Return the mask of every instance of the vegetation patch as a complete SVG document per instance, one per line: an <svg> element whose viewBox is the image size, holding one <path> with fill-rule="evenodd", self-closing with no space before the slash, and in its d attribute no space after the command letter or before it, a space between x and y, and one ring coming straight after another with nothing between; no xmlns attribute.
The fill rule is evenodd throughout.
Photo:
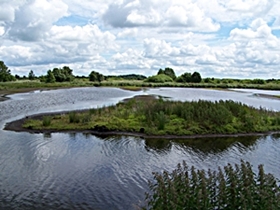
<svg viewBox="0 0 280 210"><path fill-rule="evenodd" d="M244 209L261 210L273 210L280 209L280 188L277 184L277 180L273 175L264 173L263 165L259 165L257 174L253 173L252 166L247 162L241 161L241 164L233 166L229 164L223 168L218 168L217 172L210 169L208 171L202 170L197 170L193 165L190 169L184 161L183 164L178 164L177 168L172 172L154 173L154 180L149 182L150 192L146 194L148 209L192 209L211 210L215 209L228 210Z"/></svg>
<svg viewBox="0 0 280 210"><path fill-rule="evenodd" d="M212 102L202 100L189 102L173 101L165 100L161 98L157 99L151 96L139 96L132 99L123 101L113 106L104 107L81 112L71 112L67 114L52 116L48 118L26 120L23 127L41 130L47 129L56 130L79 130L83 129L88 130L97 130L110 131L137 132L149 135L176 135L178 136L202 134L224 134L251 133L272 131L276 131L280 130L280 113L262 108L258 109L247 105L229 100Z"/></svg>

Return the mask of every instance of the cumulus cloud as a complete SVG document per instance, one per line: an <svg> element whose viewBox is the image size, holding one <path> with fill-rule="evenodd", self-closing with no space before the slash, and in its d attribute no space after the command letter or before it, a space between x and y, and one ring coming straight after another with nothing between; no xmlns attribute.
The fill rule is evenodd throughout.
<svg viewBox="0 0 280 210"><path fill-rule="evenodd" d="M0 8L5 8L0 11L0 52L1 58L11 69L15 73L27 75L31 68L37 74L45 74L48 69L65 65L69 66L74 69L75 74L88 75L91 70L97 70L104 74L117 74L136 73L150 75L157 73L159 68L172 67L178 75L187 72L199 71L203 77L263 77L268 78L280 76L279 66L280 62L280 21L279 16L280 2L268 0L184 0L86 0L82 2L77 0L0 0Z"/></svg>
<svg viewBox="0 0 280 210"><path fill-rule="evenodd" d="M150 27L154 26L158 27L162 26L169 27L184 27L196 30L207 31L215 31L219 30L220 26L219 24L214 22L211 18L206 16L203 10L198 7L196 3L194 3L190 0L184 1L183 2L177 1L163 1L161 2L153 0L151 1L143 0L139 0L133 1L127 0L120 3L114 3L110 5L108 9L103 16L103 20L114 27L132 27L143 26Z"/></svg>
<svg viewBox="0 0 280 210"><path fill-rule="evenodd" d="M32 0L23 5L15 11L15 16L14 21L10 24L9 29L9 38L14 40L31 41L36 41L41 39L45 36L46 32L50 30L52 26L52 24L65 15L67 15L67 10L68 6L60 0Z"/></svg>

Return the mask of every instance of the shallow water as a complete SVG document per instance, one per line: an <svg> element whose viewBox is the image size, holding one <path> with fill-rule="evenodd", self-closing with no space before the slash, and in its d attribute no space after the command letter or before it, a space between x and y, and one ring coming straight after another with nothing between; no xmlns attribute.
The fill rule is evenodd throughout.
<svg viewBox="0 0 280 210"><path fill-rule="evenodd" d="M240 158L250 162L256 171L258 164L264 164L265 171L271 173L280 179L279 163L280 159L280 135L272 135L257 137L223 138L179 140L170 140L158 139L149 141L141 138L125 136L109 137L103 138L86 133L66 134L62 133L42 134L19 133L0 130L0 209L134 209L138 206L144 205L144 193L148 190L147 181L152 178L152 171L173 170L177 164L184 160L189 164L201 169L215 169L228 163L239 163ZM0 126L3 127L6 122L32 114L43 112L79 109L113 104L120 100L139 94L147 94L160 95L177 100L197 100L201 99L210 100L230 99L240 101L255 106L278 110L280 101L256 96L249 92L222 91L199 89L167 88L153 89L137 92L126 91L114 88L75 88L71 89L11 95L11 100L0 102Z"/></svg>

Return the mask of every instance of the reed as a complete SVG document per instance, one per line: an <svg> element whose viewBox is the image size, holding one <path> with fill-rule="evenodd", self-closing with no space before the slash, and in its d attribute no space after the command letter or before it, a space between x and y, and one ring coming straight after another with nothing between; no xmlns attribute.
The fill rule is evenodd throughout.
<svg viewBox="0 0 280 210"><path fill-rule="evenodd" d="M49 116L44 116L42 121L42 125L45 126L50 126L51 124L51 120L53 119Z"/></svg>
<svg viewBox="0 0 280 210"><path fill-rule="evenodd" d="M79 123L80 122L80 118L78 114L79 113L74 112L70 112L68 116L69 116L69 123Z"/></svg>
<svg viewBox="0 0 280 210"><path fill-rule="evenodd" d="M280 209L280 188L277 184L278 181L273 175L264 173L263 165L259 165L257 175L253 172L252 167L249 162L241 160L241 164L233 166L230 163L223 168L220 168L216 171L209 169L208 171L195 169L192 165L190 169L185 162L179 164L175 170L170 173L166 171L159 173L154 173L154 180L149 182L150 190L146 195L147 206L142 209L190 209L194 210L198 209L205 210L222 209L231 210L241 209L260 210L276 210Z"/></svg>

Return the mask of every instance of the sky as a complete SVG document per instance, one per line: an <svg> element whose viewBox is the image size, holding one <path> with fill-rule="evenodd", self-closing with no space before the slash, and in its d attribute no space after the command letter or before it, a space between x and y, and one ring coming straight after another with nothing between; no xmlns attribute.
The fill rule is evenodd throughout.
<svg viewBox="0 0 280 210"><path fill-rule="evenodd" d="M107 75L139 74L147 76L155 75L160 68L168 67L173 68L177 76L187 72L192 73L196 71L200 73L202 77L249 79L259 78L263 79L280 78L280 0L82 0L0 0L0 58L9 68L13 74L27 75L32 69L36 76L45 75L47 70L67 66L73 69L73 74L88 76L92 70Z"/></svg>

